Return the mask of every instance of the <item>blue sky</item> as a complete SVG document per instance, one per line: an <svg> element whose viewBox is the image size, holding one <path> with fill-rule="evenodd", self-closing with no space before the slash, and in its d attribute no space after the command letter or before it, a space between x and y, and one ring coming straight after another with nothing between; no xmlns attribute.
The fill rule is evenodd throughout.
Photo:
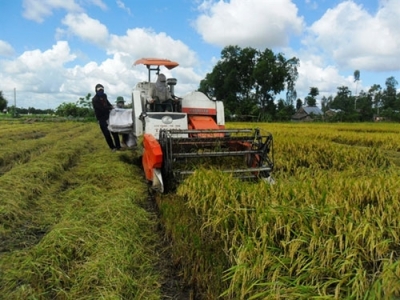
<svg viewBox="0 0 400 300"><path fill-rule="evenodd" d="M338 86L348 86L353 93L368 89L372 84L379 84L384 88L387 77L393 76L400 82L400 9L399 0L187 0L0 0L0 17L2 21L0 32L0 89L10 105L14 105L14 88L16 92L17 107L54 108L64 102L73 102L93 91L97 83L103 84L112 103L119 95L130 100L132 88L139 82L147 79L147 69L143 66L133 66L134 61L143 57L155 57L166 58L179 62L180 66L170 71L164 70L165 75L179 79L174 93L181 96L198 88L199 83L221 57L220 52L227 44L262 49L269 48L276 52L283 52L286 58L296 57L300 59L299 76L296 85L298 97L304 98L312 87L318 87L321 96L335 95ZM361 79L357 86L353 81L354 70L360 70Z"/></svg>

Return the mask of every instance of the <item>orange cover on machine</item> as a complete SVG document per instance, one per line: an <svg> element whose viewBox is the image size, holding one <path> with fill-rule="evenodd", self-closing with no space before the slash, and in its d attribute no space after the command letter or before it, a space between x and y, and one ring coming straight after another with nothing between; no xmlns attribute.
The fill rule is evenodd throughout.
<svg viewBox="0 0 400 300"><path fill-rule="evenodd" d="M216 130L221 129L212 117L208 116L189 116L189 122L191 129L208 130ZM222 137L224 133L215 133L211 132L209 133L200 133L196 135L199 137L205 138L214 137Z"/></svg>
<svg viewBox="0 0 400 300"><path fill-rule="evenodd" d="M189 122L192 126L193 129L219 129L219 126L218 126L213 118L209 116L189 116Z"/></svg>
<svg viewBox="0 0 400 300"><path fill-rule="evenodd" d="M142 159L143 166L147 180L153 180L153 168L161 168L163 159L163 155L161 147L155 137L149 134L144 134L143 139L144 153Z"/></svg>

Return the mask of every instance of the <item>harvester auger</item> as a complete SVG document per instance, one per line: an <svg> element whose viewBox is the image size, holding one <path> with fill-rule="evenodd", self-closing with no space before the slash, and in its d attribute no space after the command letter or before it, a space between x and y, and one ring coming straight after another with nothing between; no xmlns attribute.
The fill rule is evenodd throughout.
<svg viewBox="0 0 400 300"><path fill-rule="evenodd" d="M162 193L173 189L180 180L191 174L200 166L207 168L218 168L225 172L229 172L243 179L261 179L272 181L270 174L273 169L273 139L270 133L263 134L259 129L225 129L224 105L222 101L212 100L202 93L197 91L192 92L176 100L173 106L173 111L164 111L156 110L148 102L151 92L155 87L155 83L151 82L151 72L155 71L159 75L161 65L170 70L176 67L178 63L165 59L143 58L136 61L134 65L143 64L148 68L148 81L138 83L132 93L132 111L133 133L135 137L142 137L143 147L142 164L146 178L151 184L151 188ZM168 78L166 82L170 93L174 96L174 88L177 83L176 78Z"/></svg>

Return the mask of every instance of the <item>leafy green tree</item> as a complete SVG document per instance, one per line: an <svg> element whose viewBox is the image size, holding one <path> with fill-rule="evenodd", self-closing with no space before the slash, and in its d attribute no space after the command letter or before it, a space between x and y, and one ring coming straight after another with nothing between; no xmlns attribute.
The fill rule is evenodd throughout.
<svg viewBox="0 0 400 300"><path fill-rule="evenodd" d="M22 109L16 107L16 106L13 105L9 107L8 110L11 115L11 116L16 117L18 117L22 112L23 114Z"/></svg>
<svg viewBox="0 0 400 300"><path fill-rule="evenodd" d="M328 102L328 98L325 96L324 95L321 99L321 108L322 112L324 112L325 113L328 109L329 111Z"/></svg>
<svg viewBox="0 0 400 300"><path fill-rule="evenodd" d="M242 89L245 84L239 81L244 77L239 73L244 71L247 75L246 66L241 66L241 62L246 61L249 51L245 51L245 54L242 54L242 50L237 46L228 46L223 49L221 53L221 60L216 65L211 73L207 74L205 79L201 81L199 90L205 93L209 96L224 101L226 110L234 114L240 115L241 113L239 103L243 99L246 94L246 90L242 91Z"/></svg>
<svg viewBox="0 0 400 300"><path fill-rule="evenodd" d="M290 105L293 106L297 97L297 93L296 90L292 89L288 87L288 89L286 95L286 105Z"/></svg>
<svg viewBox="0 0 400 300"><path fill-rule="evenodd" d="M310 90L309 95L314 98L316 98L319 94L319 89L316 87L311 87Z"/></svg>
<svg viewBox="0 0 400 300"><path fill-rule="evenodd" d="M319 94L319 91L317 87L311 87L308 95L305 99L305 103L306 102L308 106L316 106L316 96L320 95Z"/></svg>
<svg viewBox="0 0 400 300"><path fill-rule="evenodd" d="M4 97L3 95L3 91L0 91L0 112L1 112L5 109L7 108L8 102Z"/></svg>
<svg viewBox="0 0 400 300"><path fill-rule="evenodd" d="M392 76L388 78L387 78L385 83L386 87L383 92L383 98L382 96L383 105L383 109L388 109L390 108L394 110L396 109L400 109L400 107L396 107L396 88L398 84L397 80Z"/></svg>
<svg viewBox="0 0 400 300"><path fill-rule="evenodd" d="M67 103L63 102L63 103L59 105L56 109L56 115L66 117L78 117L78 106L74 103Z"/></svg>
<svg viewBox="0 0 400 300"><path fill-rule="evenodd" d="M293 100L296 94L294 88L297 77L298 58L293 58L287 61L282 54L275 54L269 49L262 51L251 48L246 48L242 49L237 46L226 46L221 53L221 60L217 62L211 73L208 73L205 78L200 83L199 91L216 98L224 101L227 117L229 118L228 114L247 115L259 110L259 118L264 119L268 119L273 118L276 112L276 105L274 102L274 97L288 87L287 100L289 103Z"/></svg>
<svg viewBox="0 0 400 300"><path fill-rule="evenodd" d="M374 110L375 113L378 117L380 114L380 109L382 105L382 88L379 84L375 84L369 89L368 93L370 96L372 100L373 105L375 109Z"/></svg>
<svg viewBox="0 0 400 300"><path fill-rule="evenodd" d="M356 86L355 95L357 96L358 83L360 80L360 72L359 70L355 70L353 75L354 77L354 82L356 82Z"/></svg>
<svg viewBox="0 0 400 300"><path fill-rule="evenodd" d="M357 108L356 113L357 113L359 117L358 121L372 121L374 112L373 111L373 100L370 94L365 92L361 90L358 96L357 97Z"/></svg>
<svg viewBox="0 0 400 300"><path fill-rule="evenodd" d="M91 94L89 93L84 97L80 97L78 101L75 103L63 103L56 108L56 112L55 113L60 116L69 117L93 117L94 115L94 111L92 107L91 98Z"/></svg>
<svg viewBox="0 0 400 300"><path fill-rule="evenodd" d="M307 106L313 106L312 104L316 103L315 102L315 100L314 102L311 96L306 96L304 99L304 105Z"/></svg>
<svg viewBox="0 0 400 300"><path fill-rule="evenodd" d="M303 103L301 99L297 99L296 104L296 110L299 110L303 105Z"/></svg>
<svg viewBox="0 0 400 300"><path fill-rule="evenodd" d="M92 104L91 98L91 93L89 93L84 97L80 97L77 103L78 106L81 107L92 109L93 109Z"/></svg>
<svg viewBox="0 0 400 300"><path fill-rule="evenodd" d="M293 107L295 101L297 97L297 93L295 87L295 83L297 80L298 76L298 72L299 60L296 58L292 58L287 61L287 65L288 77L287 84L286 103L287 105Z"/></svg>
<svg viewBox="0 0 400 300"><path fill-rule="evenodd" d="M338 89L337 95L334 98L331 105L331 108L338 109L340 109L346 112L350 112L353 109L351 101L351 92L348 87L344 86L336 88Z"/></svg>
<svg viewBox="0 0 400 300"><path fill-rule="evenodd" d="M293 105L288 103L282 99L280 99L279 101L278 99L276 118L277 121L289 121L296 110L295 109Z"/></svg>
<svg viewBox="0 0 400 300"><path fill-rule="evenodd" d="M297 80L298 74L297 69L299 61L296 57L286 60L282 53L275 54L269 49L265 49L264 52L260 52L258 61L254 69L253 75L255 79L255 86L256 94L261 110L268 111L268 113L274 114L274 111L270 111L273 107L274 97L285 89L285 83L289 86L291 90L294 90L295 81Z"/></svg>
<svg viewBox="0 0 400 300"><path fill-rule="evenodd" d="M343 114L343 116L342 121L346 121L351 122L358 121L360 117L358 113L355 111L354 106L354 99L355 99L351 94L351 92L348 87L344 86L340 87L338 87L338 91L331 104L330 103L330 108L337 109L341 109Z"/></svg>

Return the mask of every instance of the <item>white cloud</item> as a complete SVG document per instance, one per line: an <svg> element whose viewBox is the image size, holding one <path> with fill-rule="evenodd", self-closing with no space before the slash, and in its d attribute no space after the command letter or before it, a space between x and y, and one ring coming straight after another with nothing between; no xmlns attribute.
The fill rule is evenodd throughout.
<svg viewBox="0 0 400 300"><path fill-rule="evenodd" d="M132 59L131 64L137 59L144 57L155 57L166 58L177 61L184 66L191 66L197 63L197 58L195 52L189 49L189 47L182 42L174 39L169 36L164 32L156 33L150 29L137 28L127 30L126 35L122 36L111 35L111 37L107 47L109 53L123 52L129 54Z"/></svg>
<svg viewBox="0 0 400 300"><path fill-rule="evenodd" d="M23 16L27 19L35 21L40 23L43 22L45 17L52 15L54 9L63 9L69 12L77 12L82 11L82 8L73 0L24 0L23 5Z"/></svg>
<svg viewBox="0 0 400 300"><path fill-rule="evenodd" d="M0 67L7 67L8 76L4 76L0 74L0 81L10 88L4 89L7 99L11 98L12 87L17 89L18 107L55 108L63 102L70 102L75 103L81 97L85 96L89 93L94 94L94 85L100 82L106 87L106 91L111 101L119 95L130 98L130 92L132 88L132 82L138 82L130 68L122 60L122 55L117 54L113 57L99 64L95 62L91 62L83 66L76 65L70 68L60 65L71 60L75 57L68 52L68 44L64 42L59 42L50 50L43 52L37 50L26 52L15 62L11 62L7 65L0 65Z"/></svg>
<svg viewBox="0 0 400 300"><path fill-rule="evenodd" d="M28 51L21 55L19 61L28 66L29 70L35 71L39 68L44 68L48 66L62 68L64 64L71 61L75 59L74 55L70 53L70 49L68 43L65 41L59 41L50 49L43 52L36 50L32 51Z"/></svg>
<svg viewBox="0 0 400 300"><path fill-rule="evenodd" d="M229 45L238 45L242 47L271 48L285 46L288 44L289 38L292 34L296 35L301 33L304 25L303 18L297 15L298 10L291 0L270 1L262 0L231 0L230 2L218 1L205 1L198 7L204 13L196 19L194 25L196 29L206 42L223 47Z"/></svg>
<svg viewBox="0 0 400 300"><path fill-rule="evenodd" d="M12 46L8 43L2 40L0 40L0 56L10 56L14 54L14 50Z"/></svg>
<svg viewBox="0 0 400 300"><path fill-rule="evenodd" d="M23 97L18 97L19 107L30 107L35 106L31 99L36 99L40 102L35 102L37 108L48 107L46 103L42 103L37 99L43 99L47 97L54 97L54 93L58 93L61 85L64 79L64 64L74 60L75 56L71 53L67 42L59 41L49 50L42 52L40 50L26 51L14 61L0 61L0 69L4 70L4 73L0 75L0 79L5 95L11 99L11 92L15 87L19 95L22 93Z"/></svg>
<svg viewBox="0 0 400 300"><path fill-rule="evenodd" d="M118 95L131 99L130 93L135 83L147 79L147 69L143 66L132 66L135 60L144 57L156 57L167 58L179 62L180 67L164 73L179 79L175 90L177 95L183 95L197 88L200 81L205 75L200 72L209 72L219 58L210 58L210 66L200 65L198 54L182 41L164 32L157 32L150 28L130 28L121 36L110 33L107 27L108 21L100 17L96 19L94 14L86 14L82 8L90 5L103 10L109 9L102 0L24 0L24 16L39 23L56 10L66 10L65 16L61 21L64 26L55 30L60 41L46 51L34 50L24 52L14 60L0 60L0 79L1 87L8 100L12 99L12 88L17 87L19 107L54 108L63 102L74 102L89 92L93 94L95 83L103 83L112 103ZM246 47L283 49L286 59L295 56L300 58L299 77L296 86L299 98L304 98L312 87L318 87L321 97L335 94L339 86L347 86L354 91L353 70L359 69L366 80L366 70L399 70L400 37L398 32L400 16L398 0L381 0L378 12L372 15L360 5L347 0L330 9L307 30L308 37L303 40L303 51L283 48L294 35L302 33L305 24L292 0L195 0L201 13L194 23L195 28L207 43L223 47L230 44ZM107 55L107 59L95 60L95 54L72 39L70 44L62 40L73 36L96 46ZM13 55L13 47L5 41L0 41L0 55ZM114 0L120 9L128 9L122 0ZM318 1L304 0L308 7L312 7ZM78 57L87 64L75 63ZM362 89L363 82L359 82L358 91Z"/></svg>
<svg viewBox="0 0 400 300"><path fill-rule="evenodd" d="M178 83L174 90L177 95L181 95L198 88L198 82L202 79L192 68L198 64L197 54L181 41L174 39L163 32L157 33L150 29L137 28L135 29L129 29L124 36L111 35L107 50L108 53L113 55L113 59L103 63L103 68L107 68L110 73L110 68L114 68L114 72L118 74L115 81L122 80L131 90L132 84L148 79L148 71L146 67L141 65L133 66L133 63L138 59L145 57L154 57L165 58L179 62L179 67L172 70L163 70L167 77L173 76L178 79ZM155 78L150 79L155 81Z"/></svg>
<svg viewBox="0 0 400 300"><path fill-rule="evenodd" d="M26 51L20 56L16 60L10 61L1 61L1 67L6 73L15 74L27 72L31 72L36 73L45 70L57 68L62 69L64 64L74 60L75 56L71 53L67 42L63 41L60 41L50 49L43 52L39 50Z"/></svg>
<svg viewBox="0 0 400 300"><path fill-rule="evenodd" d="M312 2L311 0L305 0L305 2L310 8L315 10L316 9L318 8L318 3L315 1Z"/></svg>
<svg viewBox="0 0 400 300"><path fill-rule="evenodd" d="M78 65L67 68L66 63L72 63L77 56L71 53L68 43L64 41L60 41L49 50L42 52L40 50L26 51L15 61L0 61L0 67L4 69L7 76L0 75L0 81L11 87L16 87L19 93L24 95L19 102L18 107L55 108L63 102L76 102L79 98L89 93L93 93L95 85L100 82L104 85L111 101L120 95L127 99L131 99L130 92L136 83L147 79L147 68L143 66L133 67L134 60L144 57L159 57L179 61L180 67L171 71L163 70L168 77L173 76L178 78L178 84L175 90L177 95L182 95L197 88L200 77L193 68L197 61L196 54L180 41L173 39L164 33L156 33L151 30L139 29L131 29L123 36L109 35L107 44L101 45L110 56L107 60L97 63L92 61L82 66ZM72 16L66 24L72 24L74 20L90 20L78 27L68 27L68 31L87 39L87 34L92 30L99 32L103 25L95 19L93 23L86 15ZM91 40L90 42L101 44L108 34L104 30L99 40ZM36 99L34 104L28 99Z"/></svg>
<svg viewBox="0 0 400 300"><path fill-rule="evenodd" d="M342 68L359 69L374 71L378 71L399 70L400 66L399 55L400 57L400 22L400 5L398 5L398 0L387 0L381 2L380 8L376 15L371 15L364 9L362 5L358 5L351 1L344 1L334 8L329 10L317 21L309 28L310 35L303 42L310 47L316 47L324 52L328 57L332 57L333 61Z"/></svg>
<svg viewBox="0 0 400 300"><path fill-rule="evenodd" d="M319 57L315 58L310 57L310 59L301 61L300 66L298 70L299 74L299 77L296 83L296 88L298 92L298 97L302 99L307 95L311 87L317 87L319 91L320 97L333 95L337 92L337 88L343 86L348 86L351 91L352 89L352 79L348 78L344 78L336 67L331 65L325 66L318 63Z"/></svg>
<svg viewBox="0 0 400 300"><path fill-rule="evenodd" d="M129 14L127 15L131 15L132 14L130 8L128 7L126 7L125 3L120 0L116 0L117 6L122 9L126 11Z"/></svg>
<svg viewBox="0 0 400 300"><path fill-rule="evenodd" d="M87 0L88 3L89 1L89 3L102 9L103 10L107 10L107 5L103 2L105 1L99 0Z"/></svg>
<svg viewBox="0 0 400 300"><path fill-rule="evenodd" d="M83 40L93 43L97 45L105 45L108 41L109 35L107 27L99 21L91 18L85 13L78 14L67 14L61 22L68 27L67 32L77 36Z"/></svg>

